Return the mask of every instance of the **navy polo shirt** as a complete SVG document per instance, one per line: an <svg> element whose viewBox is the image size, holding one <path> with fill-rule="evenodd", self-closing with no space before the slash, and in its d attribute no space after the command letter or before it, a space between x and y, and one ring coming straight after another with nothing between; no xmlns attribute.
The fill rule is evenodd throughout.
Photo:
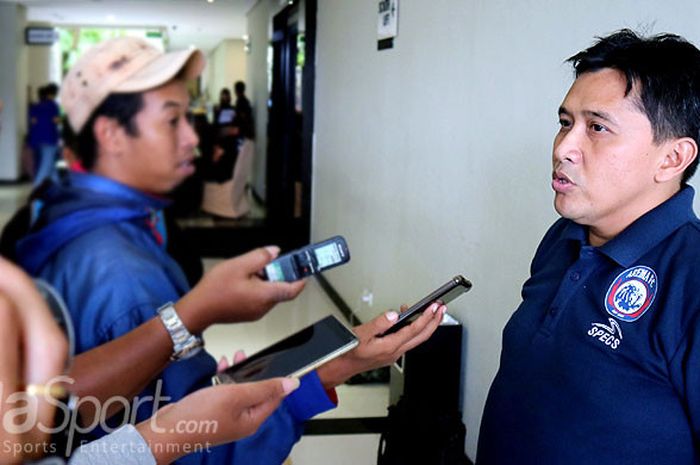
<svg viewBox="0 0 700 465"><path fill-rule="evenodd" d="M523 301L504 329L500 367L489 392L481 424L477 461L478 465L503 464L617 464L700 464L700 251L700 223L692 210L693 189L687 186L670 199L636 221L616 237L599 248L588 245L586 228L564 219L557 220L544 237L531 264L531 275L522 288Z"/></svg>

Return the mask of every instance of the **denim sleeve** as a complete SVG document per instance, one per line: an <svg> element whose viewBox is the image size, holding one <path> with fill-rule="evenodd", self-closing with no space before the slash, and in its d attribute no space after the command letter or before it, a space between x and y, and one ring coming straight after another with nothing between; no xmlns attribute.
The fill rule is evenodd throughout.
<svg viewBox="0 0 700 465"><path fill-rule="evenodd" d="M272 416L265 421L254 436L236 442L233 464L246 464L275 465L282 464L289 454L293 446L300 438L303 432L305 421L318 414L331 409L336 406L329 398L315 371L301 378L301 385L295 392L288 396Z"/></svg>

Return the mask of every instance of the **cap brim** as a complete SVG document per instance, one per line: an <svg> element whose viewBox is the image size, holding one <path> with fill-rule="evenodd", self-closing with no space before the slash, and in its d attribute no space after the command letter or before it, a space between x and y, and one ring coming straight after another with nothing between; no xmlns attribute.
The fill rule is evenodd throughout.
<svg viewBox="0 0 700 465"><path fill-rule="evenodd" d="M201 73L205 65L205 58L201 51L194 49L187 49L179 51L167 53L159 56L146 66L113 89L113 92L139 92L152 89L166 83L175 77L183 71L183 77L188 80L198 77Z"/></svg>

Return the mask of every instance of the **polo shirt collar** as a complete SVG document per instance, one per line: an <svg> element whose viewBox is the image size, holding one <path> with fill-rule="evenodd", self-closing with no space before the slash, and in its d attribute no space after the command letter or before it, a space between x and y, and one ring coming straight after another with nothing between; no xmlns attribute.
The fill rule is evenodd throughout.
<svg viewBox="0 0 700 465"><path fill-rule="evenodd" d="M648 251L686 223L697 220L693 207L694 189L687 185L668 200L645 214L639 218L614 238L598 248L599 251L624 267L632 266ZM562 232L562 238L574 241L583 246L588 245L588 228L569 221Z"/></svg>
<svg viewBox="0 0 700 465"><path fill-rule="evenodd" d="M582 246L588 244L587 228L576 223L568 219L567 222L562 232L561 237L566 240L570 240L578 243Z"/></svg>
<svg viewBox="0 0 700 465"><path fill-rule="evenodd" d="M685 186L670 199L643 215L610 241L600 247L600 251L608 256L623 266L627 267L632 265L648 251L686 223L697 220L693 207L694 189L689 186Z"/></svg>

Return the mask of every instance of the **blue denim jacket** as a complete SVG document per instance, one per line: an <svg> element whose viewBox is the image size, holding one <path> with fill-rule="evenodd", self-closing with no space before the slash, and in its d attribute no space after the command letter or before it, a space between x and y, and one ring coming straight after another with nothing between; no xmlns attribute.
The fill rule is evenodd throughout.
<svg viewBox="0 0 700 465"><path fill-rule="evenodd" d="M53 185L38 201L40 205L31 233L18 243L17 252L20 263L33 275L44 279L54 286L63 297L71 313L76 331L76 353L83 352L123 335L155 316L157 308L168 301L176 301L190 289L179 265L166 253L164 231L155 220L166 203L163 199L155 198L103 177L73 173L60 185ZM281 464L301 435L304 421L335 406L323 389L316 373L303 378L301 387L286 399L280 407L253 436L237 442L187 456L177 462L181 464ZM175 401L196 390L209 385L217 364L209 353L202 351L193 358L171 363L138 397L155 396L158 381L162 383L159 393ZM153 414L153 402L140 402L136 418L140 422ZM115 422L118 426L123 420L123 414L118 414Z"/></svg>

